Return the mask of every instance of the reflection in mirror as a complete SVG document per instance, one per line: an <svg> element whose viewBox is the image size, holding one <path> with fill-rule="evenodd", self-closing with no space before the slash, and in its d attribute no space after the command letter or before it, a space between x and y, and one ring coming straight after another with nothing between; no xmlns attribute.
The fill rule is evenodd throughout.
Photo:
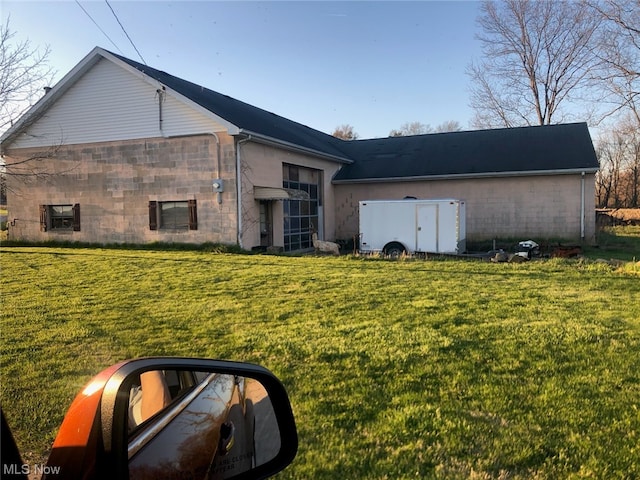
<svg viewBox="0 0 640 480"><path fill-rule="evenodd" d="M168 478L227 479L266 463L277 456L281 447L281 438L273 407L266 390L261 383L254 379L234 375L183 370L151 370L136 376L131 380L128 415L129 439L128 445L129 475L132 480Z"/></svg>

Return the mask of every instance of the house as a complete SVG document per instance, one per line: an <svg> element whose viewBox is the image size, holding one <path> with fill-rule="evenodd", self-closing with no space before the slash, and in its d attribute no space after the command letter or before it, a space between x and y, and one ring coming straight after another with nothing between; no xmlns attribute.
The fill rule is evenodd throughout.
<svg viewBox="0 0 640 480"><path fill-rule="evenodd" d="M210 242L237 244L246 249L280 246L287 252L312 247L312 231L327 240L352 238L358 234L358 200L415 196L420 198L455 197L467 200L467 239L519 237L589 239L595 234L594 177L598 164L586 124L576 124L349 141L345 141L97 47L0 138L2 155L9 169L29 169L29 176L9 176L9 238L33 241L60 240L103 243Z"/></svg>

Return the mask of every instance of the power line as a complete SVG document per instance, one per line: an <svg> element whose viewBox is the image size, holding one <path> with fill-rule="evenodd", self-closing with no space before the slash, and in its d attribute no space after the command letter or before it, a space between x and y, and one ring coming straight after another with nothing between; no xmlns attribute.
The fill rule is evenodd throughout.
<svg viewBox="0 0 640 480"><path fill-rule="evenodd" d="M120 21L114 10L111 5L110 5L108 0L105 0L105 2L111 11L121 28L131 44L144 64L147 65L146 61L144 59L132 40L124 27Z"/></svg>
<svg viewBox="0 0 640 480"><path fill-rule="evenodd" d="M88 16L95 25L104 35L119 52L123 55L125 55L124 54L115 43L108 35L100 26L84 7L80 4L79 0L75 0L77 5L82 9L84 13Z"/></svg>

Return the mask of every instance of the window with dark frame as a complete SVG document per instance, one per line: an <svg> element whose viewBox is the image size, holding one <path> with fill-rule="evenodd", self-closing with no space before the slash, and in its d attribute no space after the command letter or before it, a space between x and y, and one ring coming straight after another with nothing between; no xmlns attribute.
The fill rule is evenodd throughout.
<svg viewBox="0 0 640 480"><path fill-rule="evenodd" d="M317 229L319 224L319 208L321 204L321 171L287 164L283 164L283 188L299 190L309 195L307 200L291 199L283 201L284 225L284 251L294 251L309 248L313 246L311 237L313 228Z"/></svg>
<svg viewBox="0 0 640 480"><path fill-rule="evenodd" d="M80 204L62 204L60 205L40 205L40 230L44 232L49 231L81 231L80 218Z"/></svg>
<svg viewBox="0 0 640 480"><path fill-rule="evenodd" d="M181 201L149 201L149 226L150 230L197 230L197 205L195 199Z"/></svg>

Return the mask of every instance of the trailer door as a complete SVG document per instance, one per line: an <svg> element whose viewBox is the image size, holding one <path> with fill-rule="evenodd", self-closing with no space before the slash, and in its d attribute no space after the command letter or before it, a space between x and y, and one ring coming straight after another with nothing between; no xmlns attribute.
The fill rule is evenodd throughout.
<svg viewBox="0 0 640 480"><path fill-rule="evenodd" d="M416 251L434 253L438 252L438 204L418 204L416 208L416 212L417 220L416 225L417 233Z"/></svg>

